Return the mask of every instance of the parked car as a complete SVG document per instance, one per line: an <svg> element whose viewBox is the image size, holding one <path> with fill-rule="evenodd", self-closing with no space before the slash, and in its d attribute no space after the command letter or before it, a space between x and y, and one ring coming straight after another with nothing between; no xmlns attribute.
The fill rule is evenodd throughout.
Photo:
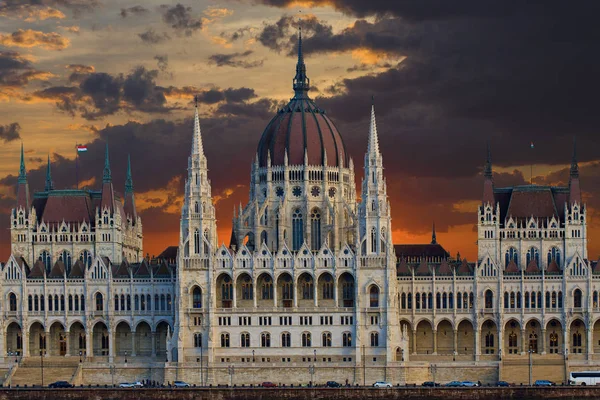
<svg viewBox="0 0 600 400"><path fill-rule="evenodd" d="M373 384L373 387L380 388L392 388L392 384L388 382L380 381L378 381Z"/></svg>
<svg viewBox="0 0 600 400"><path fill-rule="evenodd" d="M49 388L70 388L74 387L73 385L66 381L57 381L48 385Z"/></svg>
<svg viewBox="0 0 600 400"><path fill-rule="evenodd" d="M119 388L133 388L135 387L133 383L124 382L119 384Z"/></svg>
<svg viewBox="0 0 600 400"><path fill-rule="evenodd" d="M444 385L447 387L461 387L463 386L462 382L458 381L452 381Z"/></svg>
<svg viewBox="0 0 600 400"><path fill-rule="evenodd" d="M463 387L475 387L479 386L479 384L478 382L470 381L463 381L462 384Z"/></svg>
<svg viewBox="0 0 600 400"><path fill-rule="evenodd" d="M508 387L511 385L508 382L504 381L498 381L496 385L496 386L501 387Z"/></svg>
<svg viewBox="0 0 600 400"><path fill-rule="evenodd" d="M275 383L271 382L264 382L260 385L263 387L268 388L273 388L278 386Z"/></svg>
<svg viewBox="0 0 600 400"><path fill-rule="evenodd" d="M187 383L183 381L174 381L173 385L177 388L187 388L191 387L190 384Z"/></svg>
<svg viewBox="0 0 600 400"><path fill-rule="evenodd" d="M553 386L554 384L554 383L548 380L537 380L534 382L534 386Z"/></svg>
<svg viewBox="0 0 600 400"><path fill-rule="evenodd" d="M426 381L422 383L423 388L424 387L437 387L441 385L432 381Z"/></svg>
<svg viewBox="0 0 600 400"><path fill-rule="evenodd" d="M133 383L133 387L137 388L141 388L144 387L143 383L139 381L137 381Z"/></svg>
<svg viewBox="0 0 600 400"><path fill-rule="evenodd" d="M327 381L326 384L327 387L333 388L337 388L343 386L339 383L334 381Z"/></svg>

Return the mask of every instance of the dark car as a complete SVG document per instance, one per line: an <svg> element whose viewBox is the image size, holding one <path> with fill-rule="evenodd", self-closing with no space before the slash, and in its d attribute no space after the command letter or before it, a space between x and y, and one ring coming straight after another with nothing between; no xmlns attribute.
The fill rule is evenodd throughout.
<svg viewBox="0 0 600 400"><path fill-rule="evenodd" d="M70 388L74 387L73 385L66 381L56 381L58 382L54 382L48 385L49 388Z"/></svg>
<svg viewBox="0 0 600 400"><path fill-rule="evenodd" d="M444 386L449 387L462 387L463 385L463 383L459 381L451 381Z"/></svg>
<svg viewBox="0 0 600 400"><path fill-rule="evenodd" d="M536 380L534 384L534 386L554 386L554 383L548 380Z"/></svg>
<svg viewBox="0 0 600 400"><path fill-rule="evenodd" d="M422 383L423 388L424 387L437 387L441 385L432 381L426 381Z"/></svg>
<svg viewBox="0 0 600 400"><path fill-rule="evenodd" d="M337 388L343 386L339 383L334 381L327 381L326 384L327 387L333 388Z"/></svg>
<svg viewBox="0 0 600 400"><path fill-rule="evenodd" d="M273 388L278 386L275 383L271 382L264 382L260 385L263 387L268 388Z"/></svg>
<svg viewBox="0 0 600 400"><path fill-rule="evenodd" d="M508 382L504 381L498 381L496 385L496 386L501 387L508 387L511 385Z"/></svg>

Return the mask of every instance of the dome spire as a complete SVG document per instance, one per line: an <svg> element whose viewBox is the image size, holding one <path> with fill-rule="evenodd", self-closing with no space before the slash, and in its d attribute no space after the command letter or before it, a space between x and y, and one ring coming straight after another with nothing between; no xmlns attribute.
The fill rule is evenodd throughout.
<svg viewBox="0 0 600 400"><path fill-rule="evenodd" d="M24 158L24 147L22 142L21 144L20 167L18 181L20 183L26 183L27 181L27 175Z"/></svg>
<svg viewBox="0 0 600 400"><path fill-rule="evenodd" d="M109 154L108 143L106 143L105 158L105 164L103 172L103 182L106 183L111 183L112 181L110 165L109 158Z"/></svg>
<svg viewBox="0 0 600 400"><path fill-rule="evenodd" d="M301 27L299 27L298 42L298 58L296 68L296 74L293 81L293 88L295 92L295 98L308 98L307 92L310 88L310 81L306 74L306 67L304 61L302 47L302 42Z"/></svg>
<svg viewBox="0 0 600 400"><path fill-rule="evenodd" d="M199 121L198 106L198 98L197 94L194 98L195 105L194 124L193 141L192 150L192 154L203 154L203 146L202 142L200 125Z"/></svg>
<svg viewBox="0 0 600 400"><path fill-rule="evenodd" d="M379 147L377 130L375 113L374 106L374 96L372 96L372 104L369 135L368 148L368 152L369 154L373 153L378 154L379 152Z"/></svg>
<svg viewBox="0 0 600 400"><path fill-rule="evenodd" d="M50 157L48 153L47 167L46 174L45 190L48 191L53 190L54 188L52 180L51 171L51 166Z"/></svg>

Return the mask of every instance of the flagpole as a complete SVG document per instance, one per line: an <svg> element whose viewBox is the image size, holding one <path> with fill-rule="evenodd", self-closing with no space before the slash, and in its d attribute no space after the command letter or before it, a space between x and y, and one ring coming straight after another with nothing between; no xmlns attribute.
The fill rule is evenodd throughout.
<svg viewBox="0 0 600 400"><path fill-rule="evenodd" d="M76 189L78 189L78 156L79 152L76 143Z"/></svg>

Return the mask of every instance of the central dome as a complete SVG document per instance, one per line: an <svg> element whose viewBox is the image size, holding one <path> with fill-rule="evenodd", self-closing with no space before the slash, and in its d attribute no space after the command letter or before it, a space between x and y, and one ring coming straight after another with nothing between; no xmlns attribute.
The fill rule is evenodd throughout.
<svg viewBox="0 0 600 400"><path fill-rule="evenodd" d="M260 167L267 167L269 154L271 155L271 166L284 165L286 150L288 158L288 165L304 165L306 156L308 165L322 165L348 167L348 158L342 138L334 124L325 114L324 110L318 108L314 102L309 98L307 93L310 88L310 82L306 75L306 70L302 53L302 39L300 34L298 44L298 60L293 87L296 94L285 107L279 110L264 130L257 149Z"/></svg>

